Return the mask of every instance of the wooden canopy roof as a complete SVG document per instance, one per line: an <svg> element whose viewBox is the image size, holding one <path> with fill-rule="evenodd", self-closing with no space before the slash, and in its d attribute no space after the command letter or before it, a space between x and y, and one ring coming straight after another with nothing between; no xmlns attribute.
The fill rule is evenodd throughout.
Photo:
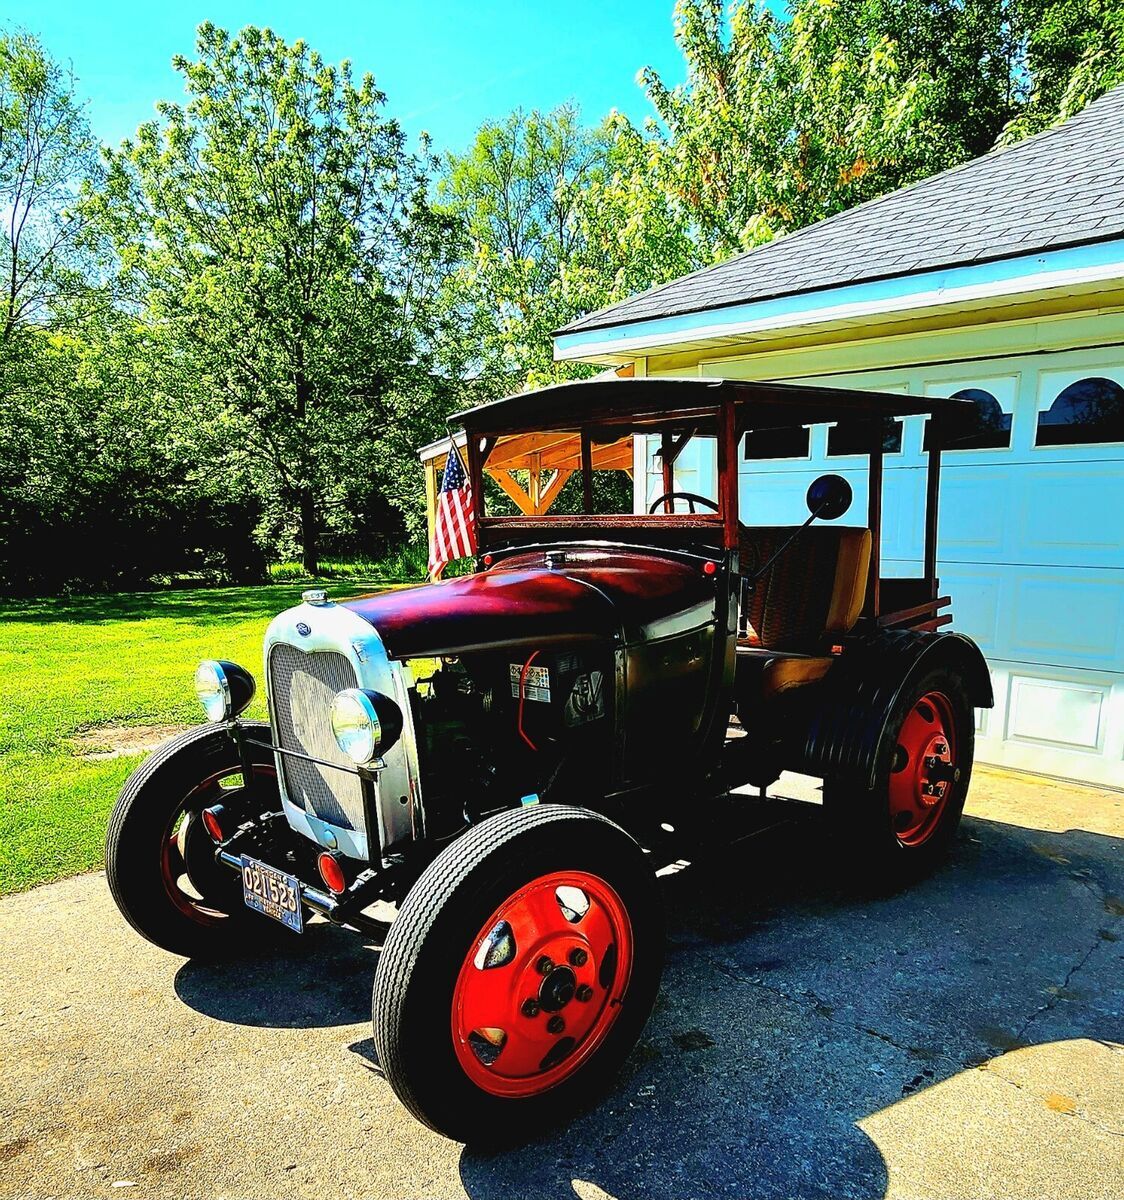
<svg viewBox="0 0 1124 1200"><path fill-rule="evenodd" d="M699 377L600 378L569 382L519 394L470 409L450 419L471 434L497 434L520 429L574 429L587 424L611 425L618 420L630 431L676 419L696 423L713 417L724 400L733 400L742 429L782 428L828 422L898 416L962 412L970 407L970 401L764 381L749 381Z"/></svg>

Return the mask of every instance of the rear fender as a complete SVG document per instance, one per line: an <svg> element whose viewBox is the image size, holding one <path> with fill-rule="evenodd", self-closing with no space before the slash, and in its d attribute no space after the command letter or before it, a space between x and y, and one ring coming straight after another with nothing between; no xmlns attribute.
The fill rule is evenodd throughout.
<svg viewBox="0 0 1124 1200"><path fill-rule="evenodd" d="M887 760L893 735L893 721L900 699L922 676L939 665L957 672L974 707L991 708L994 703L990 674L981 651L972 640L960 634L903 630L882 631L853 645L828 674L817 693L797 752L799 763L796 769L824 778L841 779L870 790L875 785L879 764Z"/></svg>

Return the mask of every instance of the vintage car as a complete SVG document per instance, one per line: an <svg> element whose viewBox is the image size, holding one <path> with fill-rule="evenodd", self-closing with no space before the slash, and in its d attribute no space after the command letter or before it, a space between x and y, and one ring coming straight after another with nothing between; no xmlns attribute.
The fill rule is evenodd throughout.
<svg viewBox="0 0 1124 1200"><path fill-rule="evenodd" d="M204 957L252 950L268 930L301 932L313 915L383 937L373 988L374 1047L387 1080L408 1109L436 1130L466 1142L508 1141L529 1136L587 1104L614 1077L647 1022L660 983L663 941L657 868L674 857L678 839L705 843L717 799L738 790L747 806L785 770L822 779L822 819L835 863L857 883L890 888L931 870L953 843L973 765L974 708L993 704L988 671L978 647L946 626L936 568L940 449L964 402L758 382L637 378L562 384L479 407L458 416L475 504L478 555L473 574L337 603L315 590L269 624L263 651L269 724L241 718L256 690L250 672L228 661L204 661L194 680L208 723L172 740L141 765L125 785L109 824L106 858L111 893L125 917L144 937L176 954ZM820 423L840 424L867 454L865 523L838 526L853 492L840 475L819 477L807 490L808 520L790 525L754 524L755 494L737 468L744 442ZM888 419L927 416L928 467L917 480L921 575L884 578L880 565L883 439ZM575 513L500 514L489 462L511 462L514 449L537 463L566 460L581 484ZM647 512L598 512L599 469L632 470L634 462L663 485ZM694 438L711 453L718 487L713 497L676 490L676 459ZM374 916L387 902L398 909L390 925Z"/></svg>

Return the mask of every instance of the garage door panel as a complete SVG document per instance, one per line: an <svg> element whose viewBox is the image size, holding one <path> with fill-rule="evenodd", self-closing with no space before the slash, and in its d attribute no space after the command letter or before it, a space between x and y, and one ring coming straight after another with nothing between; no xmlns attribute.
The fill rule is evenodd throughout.
<svg viewBox="0 0 1124 1200"><path fill-rule="evenodd" d="M1067 574L1022 568L1014 581L1005 657L1098 668L1115 665L1124 670L1124 577L1121 573L1077 571Z"/></svg>
<svg viewBox="0 0 1124 1200"><path fill-rule="evenodd" d="M924 533L923 522L918 520L918 513L924 511L926 479L924 470L919 467L892 467L885 472L883 490L882 533L881 544L883 559L921 559L924 548ZM853 523L865 523L867 511L864 494L863 508L857 510L862 516Z"/></svg>
<svg viewBox="0 0 1124 1200"><path fill-rule="evenodd" d="M825 471L821 464L800 469L773 473L742 473L739 482L739 515L742 522L752 525L800 525L808 518L805 498L808 486ZM852 486L854 497L851 509L838 524L865 525L867 509L867 481L865 471L835 469L834 473L843 475Z"/></svg>
<svg viewBox="0 0 1124 1200"><path fill-rule="evenodd" d="M949 559L991 562L1007 560L1006 549L1010 519L1009 468L992 467L955 468L943 471L939 515L940 553Z"/></svg>
<svg viewBox="0 0 1124 1200"><path fill-rule="evenodd" d="M940 574L940 592L952 596L953 629L970 637L978 643L985 654L990 656L1000 653L1002 649L1001 640L1002 580L995 572L979 572L969 573L944 568Z"/></svg>
<svg viewBox="0 0 1124 1200"><path fill-rule="evenodd" d="M1124 473L1119 462L1085 461L1048 465L1026 464L1011 481L1018 503L1017 546L1022 561L1051 563L1060 565L1119 566L1124 562Z"/></svg>
<svg viewBox="0 0 1124 1200"><path fill-rule="evenodd" d="M1099 752L1103 746L1104 721L1111 689L1110 685L1023 674L1013 670L1010 676L1006 735L1009 740L1050 745L1088 752Z"/></svg>

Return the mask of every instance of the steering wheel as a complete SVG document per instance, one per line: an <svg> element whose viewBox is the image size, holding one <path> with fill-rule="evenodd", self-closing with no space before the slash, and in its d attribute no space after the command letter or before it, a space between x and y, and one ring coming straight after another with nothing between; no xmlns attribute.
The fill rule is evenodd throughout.
<svg viewBox="0 0 1124 1200"><path fill-rule="evenodd" d="M681 491L668 491L657 497L650 506L648 514L654 514L658 506L668 501L672 501L676 499L685 499L689 505L689 510L692 515L696 512L695 506L696 502L706 506L716 513L720 511L719 504L707 497L696 493Z"/></svg>

